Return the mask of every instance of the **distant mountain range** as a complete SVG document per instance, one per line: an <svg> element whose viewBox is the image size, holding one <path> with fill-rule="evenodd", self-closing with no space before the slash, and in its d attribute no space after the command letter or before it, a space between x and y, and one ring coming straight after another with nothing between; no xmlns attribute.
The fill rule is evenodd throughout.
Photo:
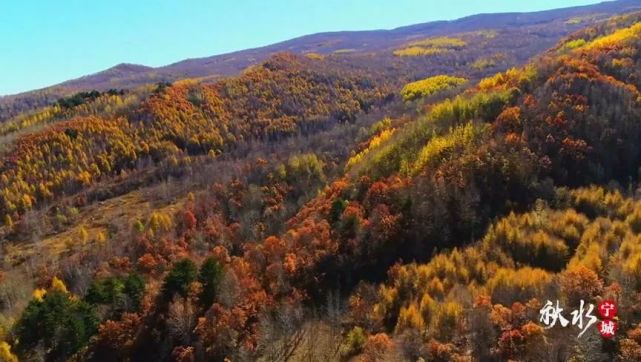
<svg viewBox="0 0 641 362"><path fill-rule="evenodd" d="M366 55L390 56L394 49L414 39L490 29L498 29L512 37L520 32L539 38L530 48L524 47L518 55L519 63L523 63L532 56L553 45L561 38L579 29L612 16L641 8L641 0L618 0L591 5L528 13L479 14L451 21L437 21L385 30L331 32L309 35L262 47L202 58L184 60L165 66L156 68L132 64L120 64L103 71L42 89L9 96L0 97L0 121L9 118L27 109L51 103L63 96L86 90L127 89L150 83L169 82L186 78L208 78L215 79L236 74L251 65L263 61L273 54L278 52L309 53L338 56L347 58Z"/></svg>

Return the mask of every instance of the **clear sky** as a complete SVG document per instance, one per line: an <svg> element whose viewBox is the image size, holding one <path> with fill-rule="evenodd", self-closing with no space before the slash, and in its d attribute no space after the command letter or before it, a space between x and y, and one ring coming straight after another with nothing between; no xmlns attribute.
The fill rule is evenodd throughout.
<svg viewBox="0 0 641 362"><path fill-rule="evenodd" d="M0 0L0 94L10 94L39 88L100 71L122 62L159 66L189 58L209 56L268 44L307 34L325 31L383 29L436 20L448 20L478 13L539 10L595 3L600 1L580 0L315 0L208 0Z"/></svg>

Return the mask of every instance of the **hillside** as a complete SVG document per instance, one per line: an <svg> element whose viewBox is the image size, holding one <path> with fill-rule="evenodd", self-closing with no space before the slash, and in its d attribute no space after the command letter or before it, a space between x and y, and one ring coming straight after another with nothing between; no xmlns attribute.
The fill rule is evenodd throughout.
<svg viewBox="0 0 641 362"><path fill-rule="evenodd" d="M39 90L11 96L0 97L0 120L5 120L27 110L54 103L57 99L81 91L119 89L131 89L145 84L174 81L186 78L199 78L216 79L237 74L250 65L260 63L275 53L290 52L297 54L318 54L337 58L356 67L363 67L363 56L367 59L367 66L380 69L401 68L401 75L416 79L427 77L425 71L433 66L429 61L409 60L412 65L407 67L408 59L397 59L391 55L394 51L423 38L493 30L491 39L485 39L479 46L493 50L493 54L487 54L477 48L469 50L473 59L465 60L472 63L483 55L489 59L484 65L492 64L496 66L493 71L500 71L523 64L533 56L552 46L563 37L572 32L614 15L641 8L638 0L617 0L594 5L529 13L482 14L451 21L439 21L385 30L322 33L304 36L268 46L198 59L188 59L158 68L152 68L139 65L121 64L101 72ZM480 39L473 39L474 44Z"/></svg>
<svg viewBox="0 0 641 362"><path fill-rule="evenodd" d="M290 41L220 77L197 60L171 66L184 72L174 78L146 78L161 70L124 64L73 84L73 92L47 105L29 104L30 111L8 117L0 127L0 360L156 361L534 361L561 360L632 361L641 360L641 148L641 12L609 17L637 3L623 1L533 14L483 15L386 31L322 34ZM605 340L594 325L582 332L569 311L606 300L617 302L616 337ZM546 329L538 313L547 301L559 301L572 325ZM97 85L123 78L123 90ZM333 42L310 53L309 44Z"/></svg>
<svg viewBox="0 0 641 362"><path fill-rule="evenodd" d="M636 141L641 133L639 85L640 15L614 19L574 35L534 64L486 78L461 95L430 106L416 120L381 131L348 165L348 173L290 220L290 229L280 237L283 267L292 264L299 268L291 280L308 275L309 291L317 294L319 285L328 291L349 287L348 316L341 327L347 328L347 353L360 355L367 360L389 359L466 360L473 356L482 360L563 360L582 359L634 361L639 359L638 318L639 277L638 260L638 171L641 160ZM542 329L538 312L547 300L561 300L567 311L579 306L580 300L597 302L606 299L616 300L619 307L619 336L615 342L601 339L596 329L588 330L582 340L575 339L580 329ZM324 238L310 243L304 234L313 230Z"/></svg>

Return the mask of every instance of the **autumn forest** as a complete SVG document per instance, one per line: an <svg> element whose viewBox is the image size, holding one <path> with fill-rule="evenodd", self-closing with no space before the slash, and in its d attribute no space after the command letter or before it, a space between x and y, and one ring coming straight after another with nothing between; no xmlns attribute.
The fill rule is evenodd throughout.
<svg viewBox="0 0 641 362"><path fill-rule="evenodd" d="M358 47L357 38L340 38L336 49L273 51L251 65L237 59L241 70L221 74L138 73L107 82L98 76L0 100L0 361L641 361L641 121L641 13L614 7L555 12L514 25L479 21L384 35ZM545 327L539 314L547 301L559 301L566 312L609 299L618 305L616 336L604 339L595 325L578 338L579 327Z"/></svg>

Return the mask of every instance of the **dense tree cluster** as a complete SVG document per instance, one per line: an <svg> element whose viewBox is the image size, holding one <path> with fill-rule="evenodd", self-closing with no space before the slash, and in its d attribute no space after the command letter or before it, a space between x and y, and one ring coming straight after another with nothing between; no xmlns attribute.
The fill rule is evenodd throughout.
<svg viewBox="0 0 641 362"><path fill-rule="evenodd" d="M467 42L459 38L449 37L435 37L421 40L410 43L404 48L398 49L394 51L394 55L399 56L421 56L441 54L446 52L463 48L467 46Z"/></svg>
<svg viewBox="0 0 641 362"><path fill-rule="evenodd" d="M190 157L201 155L214 157L244 142L255 140L274 140L300 133L310 132L336 122L352 122L360 112L368 112L385 97L385 87L375 87L372 82L354 75L346 75L326 69L303 66L306 60L285 54L276 56L264 64L246 72L243 76L211 85L185 81L161 89L141 101L116 92L78 94L59 107L39 113L39 119L49 118L72 107L74 119L57 123L40 131L19 137L13 149L5 156L2 163L0 213L14 223L28 210L57 199L62 195L74 195L94 184L152 164L168 170L190 163ZM42 121L34 120L20 126L24 127ZM137 107L128 106L132 102L139 102Z"/></svg>
<svg viewBox="0 0 641 362"><path fill-rule="evenodd" d="M406 84L401 91L401 95L405 101L410 101L452 88L465 83L467 79L443 75L439 75L414 82Z"/></svg>
<svg viewBox="0 0 641 362"><path fill-rule="evenodd" d="M49 109L77 116L16 139L16 146L4 157L0 175L1 205L7 229L31 209L152 168L165 178L183 167L199 167L237 152L247 157L232 164L238 173L208 183L171 205L134 220L107 251L87 252L78 258L97 266L93 280L72 292L56 277L48 289L38 288L14 327L1 333L0 356L63 360L70 357L89 360L282 360L321 353L331 359L468 361L473 357L480 360L615 359L636 360L641 354L641 203L638 198L641 129L639 15L617 19L570 38L534 64L496 74L461 93L409 111L399 100L399 112L359 130L355 149L337 161L320 150L340 149L342 144L323 145L312 152L296 141L298 137L353 123L388 98L388 85L362 73L330 68L328 60L279 55L237 77L209 84L189 80L149 88L145 97L123 102L125 94L101 95L76 106ZM560 300L568 309L579 306L581 300L594 304L607 298L619 304L619 339L604 342L593 327L578 341L576 328L543 329L537 318L545 300ZM446 76L413 86L418 94L431 94L460 80ZM432 38L413 45L428 49L463 48L465 41L452 38ZM293 151L264 155L275 144ZM500 34L489 32L463 36L490 39Z"/></svg>
<svg viewBox="0 0 641 362"><path fill-rule="evenodd" d="M637 311L640 290L635 269L629 264L638 257L637 247L639 235L634 223L638 201L623 197L618 191L610 192L594 187L572 191L561 189L555 199L556 209L539 203L527 214L511 214L491 225L484 237L471 246L440 254L425 264L396 265L390 269L388 280L373 294L367 285L360 286L350 298L352 320L356 328L365 328L372 333L386 333L399 335L406 358L434 358L432 344L450 344L446 359L462 356L469 350L490 359L548 360L559 352L568 357L603 355L607 349L605 341L584 336L587 341L573 339L575 331L563 329L544 331L538 322L539 311L545 299L560 300L569 308L578 307L581 299L594 304L606 298L615 299L620 307L620 329L634 328L639 322ZM634 339L622 339L621 352L626 357L638 352ZM591 212L607 203L611 208L595 213ZM595 329L586 333L598 335ZM573 351L572 343L576 343L577 351ZM402 339L408 333L412 338ZM627 334L635 336L632 329Z"/></svg>

